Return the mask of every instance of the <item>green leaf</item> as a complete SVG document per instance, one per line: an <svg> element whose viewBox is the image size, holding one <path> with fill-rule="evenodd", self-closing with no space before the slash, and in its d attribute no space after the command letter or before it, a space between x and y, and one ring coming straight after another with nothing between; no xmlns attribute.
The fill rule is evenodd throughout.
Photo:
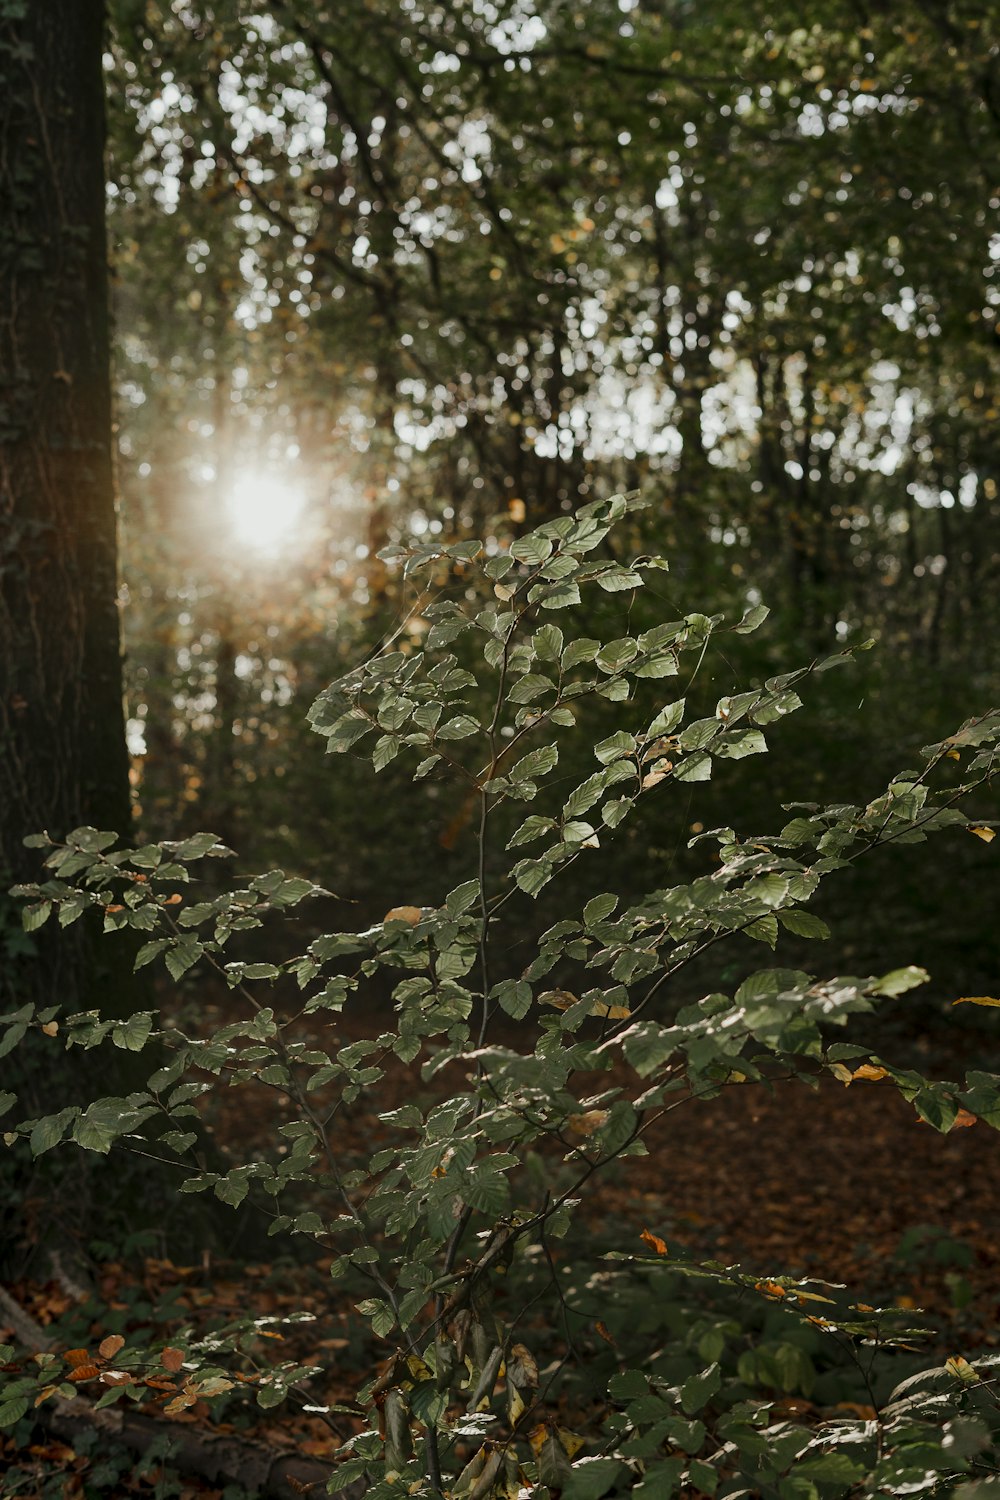
<svg viewBox="0 0 1000 1500"><path fill-rule="evenodd" d="M541 660L559 660L563 647L564 638L562 630L554 624L543 625L532 637L532 644L537 658Z"/></svg>
<svg viewBox="0 0 1000 1500"><path fill-rule="evenodd" d="M910 965L890 972L871 985L867 992L871 994L890 997L897 997L928 981L930 976L926 970L918 966Z"/></svg>
<svg viewBox="0 0 1000 1500"><path fill-rule="evenodd" d="M741 759L758 753L766 753L768 748L764 735L757 728L733 733L727 733L714 748L714 753L720 758Z"/></svg>
<svg viewBox="0 0 1000 1500"><path fill-rule="evenodd" d="M798 936L806 938L825 939L830 936L830 929L826 922L811 913L794 908L778 912L778 920L787 930Z"/></svg>
<svg viewBox="0 0 1000 1500"><path fill-rule="evenodd" d="M30 932L40 928L47 920L52 910L52 901L44 900L25 907L22 911L22 924L25 931Z"/></svg>
<svg viewBox="0 0 1000 1500"><path fill-rule="evenodd" d="M647 731L647 737L653 738L672 734L682 721L686 710L686 700L682 698L664 707L651 722Z"/></svg>
<svg viewBox="0 0 1000 1500"><path fill-rule="evenodd" d="M567 671L580 664L594 660L601 645L600 641L589 638L582 638L570 642L563 653L561 663L562 671Z"/></svg>
<svg viewBox="0 0 1000 1500"><path fill-rule="evenodd" d="M526 981L505 980L496 985L491 992L491 997L497 1000L504 1011L515 1019L521 1019L529 1012L532 1002L532 988Z"/></svg>
<svg viewBox="0 0 1000 1500"><path fill-rule="evenodd" d="M601 588L608 592L620 592L642 587L644 582L640 574L630 569L617 565L597 575L596 581Z"/></svg>
<svg viewBox="0 0 1000 1500"><path fill-rule="evenodd" d="M599 761L606 765L621 758L633 755L637 747L637 742L633 735L625 731L617 731L594 746L594 752Z"/></svg>
<svg viewBox="0 0 1000 1500"><path fill-rule="evenodd" d="M608 643L597 653L596 662L600 669L608 673L618 672L629 663L634 660L638 653L637 641L630 637L624 637Z"/></svg>
<svg viewBox="0 0 1000 1500"><path fill-rule="evenodd" d="M601 1500L616 1484L626 1471L624 1465L617 1458L597 1457L583 1457L573 1465L571 1473L562 1491L563 1500Z"/></svg>
<svg viewBox="0 0 1000 1500"><path fill-rule="evenodd" d="M114 1025L111 1032L112 1043L119 1048L137 1052L142 1050L149 1038L152 1029L153 1013L137 1013L125 1021Z"/></svg>
<svg viewBox="0 0 1000 1500"><path fill-rule="evenodd" d="M204 946L192 936L186 936L174 942L165 955L165 963L171 977L177 980L195 964L204 952Z"/></svg>
<svg viewBox="0 0 1000 1500"><path fill-rule="evenodd" d="M80 1114L79 1107L68 1107L55 1115L46 1117L37 1121L30 1134L29 1143L32 1154L36 1157L55 1146L63 1137L70 1123Z"/></svg>
<svg viewBox="0 0 1000 1500"><path fill-rule="evenodd" d="M674 778L681 781L704 781L711 778L712 770L712 758L706 751L698 751L678 762L674 770Z"/></svg>
<svg viewBox="0 0 1000 1500"><path fill-rule="evenodd" d="M720 1389L722 1382L721 1371L718 1362L714 1362L704 1371L687 1379L681 1387L681 1404L685 1412L690 1415L702 1410Z"/></svg>
<svg viewBox="0 0 1000 1500"><path fill-rule="evenodd" d="M508 773L510 780L516 783L534 780L546 774L556 766L559 758L557 746L547 745L530 752L521 758Z"/></svg>
<svg viewBox="0 0 1000 1500"><path fill-rule="evenodd" d="M29 1405L27 1397L19 1397L0 1403L0 1428L11 1427L25 1415Z"/></svg>
<svg viewBox="0 0 1000 1500"><path fill-rule="evenodd" d="M446 740L467 738L480 732L482 727L478 721L467 714L460 714L448 721L437 730L436 738Z"/></svg>
<svg viewBox="0 0 1000 1500"><path fill-rule="evenodd" d="M249 1170L246 1166L233 1170L220 1180L216 1182L214 1190L217 1197L222 1201L234 1207L239 1206L247 1196L249 1189Z"/></svg>
<svg viewBox="0 0 1000 1500"><path fill-rule="evenodd" d="M584 909L584 922L587 927L592 927L596 924L605 920L615 909L619 903L619 896L608 893L593 897L587 903Z"/></svg>
<svg viewBox="0 0 1000 1500"><path fill-rule="evenodd" d="M770 611L768 607L762 604L757 604L748 608L739 623L732 627L734 633L747 634L757 629L769 615Z"/></svg>
<svg viewBox="0 0 1000 1500"><path fill-rule="evenodd" d="M533 567L539 566L549 558L554 550L552 540L541 536L538 532L532 532L515 540L509 549L511 557L517 561Z"/></svg>

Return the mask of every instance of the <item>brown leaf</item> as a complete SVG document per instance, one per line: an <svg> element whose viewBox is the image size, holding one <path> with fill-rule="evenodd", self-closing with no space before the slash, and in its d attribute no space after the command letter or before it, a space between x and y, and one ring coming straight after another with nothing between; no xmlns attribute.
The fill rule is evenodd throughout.
<svg viewBox="0 0 1000 1500"><path fill-rule="evenodd" d="M613 1347L617 1347L614 1338L603 1321L598 1321L595 1325L595 1330L604 1341Z"/></svg>
<svg viewBox="0 0 1000 1500"><path fill-rule="evenodd" d="M406 905L393 908L387 912L383 920L385 924L392 921L400 921L405 922L412 926L416 926L422 918L422 912L420 908Z"/></svg>
<svg viewBox="0 0 1000 1500"><path fill-rule="evenodd" d="M99 1375L99 1368L96 1364L90 1363L82 1363L77 1365L69 1372L68 1379L75 1382L89 1380Z"/></svg>
<svg viewBox="0 0 1000 1500"><path fill-rule="evenodd" d="M133 1377L129 1372L112 1369L102 1371L99 1378L102 1384L111 1387L125 1386L133 1383Z"/></svg>
<svg viewBox="0 0 1000 1500"><path fill-rule="evenodd" d="M955 1005L967 1003L985 1007L1000 1007L1000 999L992 997L981 996L969 997L961 997L952 1002Z"/></svg>
<svg viewBox="0 0 1000 1500"><path fill-rule="evenodd" d="M195 1404L197 1400L196 1394L190 1391L182 1391L163 1407L165 1413L169 1415L176 1415Z"/></svg>
<svg viewBox="0 0 1000 1500"><path fill-rule="evenodd" d="M98 1350L101 1356L106 1359L111 1359L125 1346L125 1339L116 1334L107 1336L98 1346Z"/></svg>
<svg viewBox="0 0 1000 1500"><path fill-rule="evenodd" d="M666 1242L645 1228L641 1233L640 1238L645 1244L655 1251L657 1255L665 1256L669 1254L668 1246Z"/></svg>
<svg viewBox="0 0 1000 1500"><path fill-rule="evenodd" d="M973 1127L977 1122L977 1117L966 1109L960 1108L956 1117L950 1129Z"/></svg>
<svg viewBox="0 0 1000 1500"><path fill-rule="evenodd" d="M171 1346L166 1346L160 1354L160 1362L163 1367L172 1373L176 1373L180 1371L184 1363L185 1356L183 1352Z"/></svg>
<svg viewBox="0 0 1000 1500"><path fill-rule="evenodd" d="M55 1037L58 1033L59 1027L57 1021L53 1020L42 1025L41 1029L44 1034L49 1037Z"/></svg>
<svg viewBox="0 0 1000 1500"><path fill-rule="evenodd" d="M91 1361L91 1357L88 1351L84 1348L75 1348L65 1352L63 1357L70 1366L76 1366L85 1364Z"/></svg>
<svg viewBox="0 0 1000 1500"><path fill-rule="evenodd" d="M36 1408L55 1393L58 1389L58 1385L48 1385L43 1388L35 1398L34 1405Z"/></svg>

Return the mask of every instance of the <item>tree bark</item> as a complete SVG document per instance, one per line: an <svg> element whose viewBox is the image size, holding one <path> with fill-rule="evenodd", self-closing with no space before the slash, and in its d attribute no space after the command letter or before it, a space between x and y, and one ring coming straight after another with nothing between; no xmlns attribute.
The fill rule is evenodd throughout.
<svg viewBox="0 0 1000 1500"><path fill-rule="evenodd" d="M59 838L83 823L126 833L129 825L128 763L124 732L113 466L104 162L104 0L6 0L0 14L0 883L38 878L37 854L22 847L24 835L44 830ZM58 942L45 931L40 968L52 997L67 1001L80 993L80 941Z"/></svg>

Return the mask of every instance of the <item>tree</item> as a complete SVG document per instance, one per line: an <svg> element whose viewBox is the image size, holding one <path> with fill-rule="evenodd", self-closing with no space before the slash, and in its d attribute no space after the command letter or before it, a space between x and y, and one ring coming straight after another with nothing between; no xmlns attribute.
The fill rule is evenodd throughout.
<svg viewBox="0 0 1000 1500"><path fill-rule="evenodd" d="M54 0L42 7L27 0L5 0L0 12L0 277L4 295L0 325L0 513L4 540L0 584L0 650L5 676L0 703L0 862L5 882L36 873L37 858L23 849L23 837L44 828L65 834L84 822L123 832L129 823L128 769L122 705L112 434L104 174L103 0ZM79 987L79 951L60 944L39 980Z"/></svg>

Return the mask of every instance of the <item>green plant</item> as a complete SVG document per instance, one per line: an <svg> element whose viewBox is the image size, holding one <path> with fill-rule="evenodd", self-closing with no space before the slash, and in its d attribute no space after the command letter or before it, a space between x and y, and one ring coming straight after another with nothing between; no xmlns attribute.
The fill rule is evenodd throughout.
<svg viewBox="0 0 1000 1500"><path fill-rule="evenodd" d="M765 752L765 729L802 706L798 691L811 677L850 660L850 649L720 701L709 715L691 718L683 695L667 693L653 718L618 729L594 745L595 770L569 791L558 783L559 736L585 730L588 699L629 705L635 680L692 678L725 622L699 613L602 642L561 628L588 588L628 601L660 559L615 562L602 547L611 527L641 504L621 495L547 524L481 562L493 599L430 604L424 649L407 654L388 647L327 689L309 715L334 754L368 745L376 772L400 755L415 759L414 776L447 775L478 803L477 862L440 907L399 906L369 930L328 932L281 964L224 957L241 936L321 891L275 870L205 901L187 901L191 865L229 854L210 834L129 850L94 829L78 829L62 844L38 836L52 877L20 891L28 930L103 907L106 928L144 934L137 965L162 960L175 982L200 962L224 974L243 1015L201 1036L158 1024L149 1010L123 1021L26 1009L4 1018L6 1050L32 1027L73 1046L167 1051L144 1090L15 1124L6 1139L41 1154L66 1139L90 1151L139 1150L176 1162L182 1190L265 1207L274 1236L302 1236L333 1257L333 1281L366 1288L358 1307L389 1354L340 1414L355 1425L330 1478L334 1493L356 1482L369 1496L555 1496L755 1494L786 1499L943 1490L967 1474L991 1473L1000 1423L990 1359L914 1373L899 1312L849 1302L825 1284L686 1260L652 1232L600 1247L580 1227L579 1205L602 1170L642 1154L658 1119L729 1087L882 1078L941 1132L965 1114L1000 1126L1000 1077L979 1072L954 1085L891 1066L843 1031L926 977L914 966L879 976L815 978L803 971L769 966L695 1001L684 972L732 948L743 970L751 945L828 935L807 906L826 877L885 845L976 826L957 804L990 783L1000 731L1000 711L971 720L865 806L801 807L774 837L705 833L706 874L625 907L598 883L585 906L547 929L528 963L511 974L491 940L500 908L533 897L577 860L599 867L601 842L676 784L706 781L719 763ZM266 1084L294 1108L270 1155L215 1172L198 1159L194 1122L214 1088ZM169 1413L234 1392L254 1328L241 1319L172 1351ZM379 1088L389 1066L412 1069L416 1101L381 1115L385 1137L364 1161L345 1160L337 1144L337 1115ZM835 1364L847 1371L872 1413L807 1423L774 1414L781 1394L810 1392ZM72 1390L58 1354L28 1370L10 1348L0 1424L20 1421L41 1390ZM157 1349L114 1339L114 1375L98 1404L144 1398ZM468 570L484 553L475 542L388 549L406 572ZM255 1370L256 1401L266 1408L316 1387L323 1370L289 1362ZM371 1033L341 1044L325 1040L346 1008L371 1004ZM757 605L729 630L753 631L767 614ZM392 992L383 1019L371 998Z"/></svg>

